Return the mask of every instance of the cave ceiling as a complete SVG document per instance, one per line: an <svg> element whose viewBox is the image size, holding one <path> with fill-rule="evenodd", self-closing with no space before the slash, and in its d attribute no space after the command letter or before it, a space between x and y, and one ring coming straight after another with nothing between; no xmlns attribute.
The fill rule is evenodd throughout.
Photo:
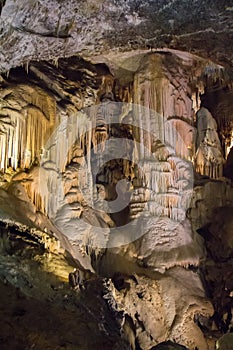
<svg viewBox="0 0 233 350"><path fill-rule="evenodd" d="M199 57L196 61L202 71L202 77L193 67L189 66L190 73L195 76L199 74L199 78L203 81L205 88L211 90L205 104L211 111L215 118L220 118L219 109L226 109L226 119L232 114L231 94L233 59L232 55L233 49L232 31L233 15L233 7L231 1L161 1L157 0L147 1L140 0L136 1L125 0L111 1L105 0L71 1L67 2L59 0L49 1L21 1L1 0L0 31L0 71L7 77L12 68L21 67L27 72L46 69L44 74L51 75L50 80L59 79L60 71L56 71L55 67L60 66L63 71L63 87L68 89L71 80L70 92L78 80L82 78L75 70L83 59L103 67L117 77L123 85L133 80L133 76L139 68L144 55L154 53L169 52L181 57L186 61L195 56ZM64 71L68 67L69 74L70 80L65 77ZM216 67L223 72L220 77L216 71ZM215 97L212 91L222 90ZM54 66L54 70L46 68L48 64ZM213 79L213 82L208 82L208 78ZM201 60L207 60L201 65ZM204 71L203 65L207 66Z"/></svg>
<svg viewBox="0 0 233 350"><path fill-rule="evenodd" d="M203 1L199 0L191 1L181 0L165 1L155 0L147 1L119 0L115 1L103 0L96 1L90 0L84 2L73 0L68 2L60 0L30 1L31 0L17 1L8 0L1 2L0 35L1 50L0 55L0 71L6 71L20 65L26 65L32 60L46 60L72 56L77 54L88 57L92 57L101 54L117 53L129 51L167 48L190 52L209 59L226 67L232 68L232 41L233 12L232 1Z"/></svg>

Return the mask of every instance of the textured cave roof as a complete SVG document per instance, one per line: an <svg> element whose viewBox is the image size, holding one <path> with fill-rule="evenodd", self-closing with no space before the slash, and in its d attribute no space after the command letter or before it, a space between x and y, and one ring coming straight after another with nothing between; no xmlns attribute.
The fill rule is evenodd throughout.
<svg viewBox="0 0 233 350"><path fill-rule="evenodd" d="M212 60L232 70L233 64L233 0L111 0L21 0L0 0L0 71L7 71L11 68L21 65L27 65L31 60L54 59L76 55L90 58L96 55L137 50L145 50L165 48L187 51Z"/></svg>

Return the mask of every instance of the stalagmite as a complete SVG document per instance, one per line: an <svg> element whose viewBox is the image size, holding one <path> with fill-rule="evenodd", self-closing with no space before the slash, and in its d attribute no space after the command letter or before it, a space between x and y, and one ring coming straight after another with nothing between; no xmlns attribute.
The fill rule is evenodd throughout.
<svg viewBox="0 0 233 350"><path fill-rule="evenodd" d="M213 178L217 178L222 177L223 165L224 162L222 154L222 150L217 131L217 126L216 122L209 111L205 108L201 107L197 114L197 150L195 160L196 167L196 171L203 175Z"/></svg>

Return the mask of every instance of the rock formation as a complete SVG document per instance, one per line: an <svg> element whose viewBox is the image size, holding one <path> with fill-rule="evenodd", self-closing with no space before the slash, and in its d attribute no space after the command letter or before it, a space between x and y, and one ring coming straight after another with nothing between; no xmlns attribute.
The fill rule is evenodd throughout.
<svg viewBox="0 0 233 350"><path fill-rule="evenodd" d="M196 165L196 169L200 174L210 176L208 177L217 178L222 177L223 167L223 161L222 150L219 138L217 132L217 124L213 117L207 109L202 107L197 113L197 144Z"/></svg>
<svg viewBox="0 0 233 350"><path fill-rule="evenodd" d="M186 348L190 350L214 350L216 344L222 350L224 333L232 333L232 259L233 255L232 226L233 191L232 182L232 138L233 132L232 109L232 8L228 2L194 1L111 1L17 1L0 1L0 58L0 208L1 290L18 305L16 310L3 309L7 324L2 324L3 336L0 340L4 348L20 348L20 338L27 333L21 348L89 349L94 346L98 349L133 349ZM47 309L59 329L64 325L60 338L52 337L50 342L36 317L35 327L29 327L31 315L28 305L46 319L43 309ZM75 268L87 277L81 289L69 289L68 276ZM9 339L9 323L14 330L18 325L14 317L21 317L22 322L13 339ZM227 36L230 45L222 44Z"/></svg>

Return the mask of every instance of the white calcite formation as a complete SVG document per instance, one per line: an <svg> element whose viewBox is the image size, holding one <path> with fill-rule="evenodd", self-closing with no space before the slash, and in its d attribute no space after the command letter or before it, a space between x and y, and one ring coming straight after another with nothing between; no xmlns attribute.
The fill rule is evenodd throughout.
<svg viewBox="0 0 233 350"><path fill-rule="evenodd" d="M150 54L143 56L136 67L133 82L127 83L125 88L119 86L119 82L115 83L113 75L102 76L98 92L75 92L83 102L78 103L70 92L62 75L57 82L50 77L55 77L54 68L46 67L50 75L45 75L37 65L32 65L30 69L39 79L43 79L59 98L69 99L73 104L68 106L66 111L56 107L55 100L40 88L18 85L12 94L3 90L2 100L4 114L11 118L6 129L4 122L5 133L0 138L7 152L2 153L3 171L11 165L14 169L30 167L35 161L40 162L40 167L36 165L20 179L16 174L15 181L21 180L30 198L38 210L47 215L54 220L59 228L74 244L82 245L87 250L90 245L96 248L130 243L146 234L137 246L126 250L140 261L146 257L148 265L153 269L161 271L174 265L197 265L202 252L199 242L190 228L184 231L186 212L192 195L193 181L193 173L192 164L196 131L194 127L192 102L188 78L183 66L192 64L190 57L179 57L168 54ZM113 213L125 209L128 236L123 238L122 234L109 235L111 229L118 225ZM129 179L129 188L120 187L120 181ZM19 109L16 128L12 128L14 115ZM98 186L102 186L105 198L99 199ZM82 106L86 106L91 96L93 106L79 111ZM9 113L9 107L15 99L20 102L15 102L13 114ZM173 248L177 250L176 257L168 257ZM116 201L116 189L123 203ZM116 163L115 158L123 158L122 163ZM151 239L153 249L147 250ZM78 83L72 83L74 88L78 90ZM160 232L160 227L164 227L166 234ZM113 102L120 98L124 103ZM11 148L13 137L16 141ZM165 239L168 243L160 243ZM161 250L161 244L166 248ZM21 142L20 148L17 139ZM170 240L169 235L175 238ZM35 114L30 114L33 109Z"/></svg>
<svg viewBox="0 0 233 350"><path fill-rule="evenodd" d="M117 271L130 275L136 272L142 277L136 276L138 283L129 281L130 289L122 295L116 293L116 300L131 316L137 328L137 337L143 350L169 339L185 345L192 350L196 348L210 350L201 331L194 322L194 315L212 316L213 310L205 295L199 274L189 270L198 271L199 264L205 253L202 238L195 232L209 221L216 206L227 205L232 197L230 182L214 180L222 176L223 159L215 120L206 108L200 107L198 97L194 102L191 97L199 92L200 82L193 88L187 70L195 60L189 55L150 53L140 56L129 73L130 59L124 76L115 70L110 74L106 67L90 70L71 68L70 75L77 73L77 81L66 80L65 70L67 65L60 69L48 64L42 68L37 64L32 64L29 71L30 84L9 84L1 91L0 140L2 152L0 156L3 188L0 193L1 219L7 221L12 210L13 221L17 222L25 215L25 225L35 225L59 239L64 249L72 255L80 269L111 276ZM194 167L199 174L215 179L204 184L205 179L200 178L200 186L194 188ZM44 89L35 84L36 79L46 85ZM20 209L12 208L13 197ZM217 198L216 202L211 201L213 190ZM195 125L194 107L198 111ZM229 198L223 194L229 189ZM57 69L59 73L56 81Z"/></svg>
<svg viewBox="0 0 233 350"><path fill-rule="evenodd" d="M37 86L18 85L14 88L9 88L0 92L0 104L1 108L0 113L0 146L1 150L0 159L0 169L3 171L10 167L15 169L20 168L22 169L29 168L35 159L40 160L40 154L48 136L55 122L56 106L55 99L47 94L47 93Z"/></svg>
<svg viewBox="0 0 233 350"><path fill-rule="evenodd" d="M217 178L222 177L223 169L223 165L224 161L222 153L222 149L217 131L217 124L215 120L207 109L202 107L197 113L197 151L195 159L196 167L197 172L203 175L206 175L212 178Z"/></svg>

